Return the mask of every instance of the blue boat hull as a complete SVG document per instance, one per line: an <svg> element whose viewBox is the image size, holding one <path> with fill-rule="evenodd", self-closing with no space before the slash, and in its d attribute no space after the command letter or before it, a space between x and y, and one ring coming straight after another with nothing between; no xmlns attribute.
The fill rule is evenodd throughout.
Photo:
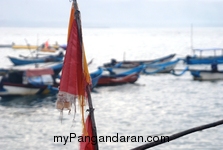
<svg viewBox="0 0 223 150"><path fill-rule="evenodd" d="M103 69L99 68L97 71L90 73L92 83L91 88L92 90L95 86L96 87L97 84L102 75L103 71Z"/></svg>
<svg viewBox="0 0 223 150"><path fill-rule="evenodd" d="M177 64L181 59L178 59L176 60L163 63L155 64L147 65L145 69L143 71L144 74L148 74L163 73L168 73L172 71L175 67Z"/></svg>
<svg viewBox="0 0 223 150"><path fill-rule="evenodd" d="M16 65L20 65L33 64L37 63L52 62L58 62L63 61L63 56L57 55L55 56L52 55L48 56L39 58L37 57L38 58L33 57L35 58L19 58L8 56L8 57L13 64Z"/></svg>

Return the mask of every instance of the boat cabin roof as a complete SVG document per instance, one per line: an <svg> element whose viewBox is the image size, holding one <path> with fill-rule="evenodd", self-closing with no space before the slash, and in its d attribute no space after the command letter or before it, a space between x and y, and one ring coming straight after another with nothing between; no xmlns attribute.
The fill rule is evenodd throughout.
<svg viewBox="0 0 223 150"><path fill-rule="evenodd" d="M194 54L196 53L194 52L199 52L200 56L201 57L202 57L202 53L205 52L207 52L204 54L209 54L209 56L214 54L214 56L218 56L223 55L223 48L202 48L198 49L193 49ZM208 53L210 52L213 54ZM219 52L220 50L221 54Z"/></svg>
<svg viewBox="0 0 223 150"><path fill-rule="evenodd" d="M223 50L223 48L204 48L200 49L192 49L195 51L210 51Z"/></svg>

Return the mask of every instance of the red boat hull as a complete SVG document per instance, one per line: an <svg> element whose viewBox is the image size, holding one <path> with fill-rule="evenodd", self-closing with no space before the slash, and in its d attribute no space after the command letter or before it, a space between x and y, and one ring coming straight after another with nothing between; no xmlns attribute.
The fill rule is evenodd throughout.
<svg viewBox="0 0 223 150"><path fill-rule="evenodd" d="M129 83L134 83L138 80L139 76L139 73L133 73L135 74L131 74L123 77L118 77L106 76L102 76L99 80L97 84L97 86L111 86L124 84Z"/></svg>

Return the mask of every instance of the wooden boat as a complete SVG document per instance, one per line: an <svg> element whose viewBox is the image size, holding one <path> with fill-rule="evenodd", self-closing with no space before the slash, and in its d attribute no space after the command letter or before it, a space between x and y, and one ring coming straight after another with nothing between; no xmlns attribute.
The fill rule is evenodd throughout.
<svg viewBox="0 0 223 150"><path fill-rule="evenodd" d="M20 58L9 56L8 57L13 64L16 65L21 65L32 64L37 63L52 62L59 62L63 60L64 56L62 52L57 55L50 55L39 57L38 55L35 57L24 57Z"/></svg>
<svg viewBox="0 0 223 150"><path fill-rule="evenodd" d="M116 66L117 68L117 66L123 68L130 68L138 66L144 64L158 63L170 61L176 54L172 54L159 58L151 60L137 60L121 61L116 61L115 59L111 59L111 62L110 63L106 63L102 66L107 67L112 67Z"/></svg>
<svg viewBox="0 0 223 150"><path fill-rule="evenodd" d="M97 86L104 86L117 85L129 83L133 83L137 81L139 77L139 75L143 70L145 66L146 65L140 65L140 66L133 68L105 68L104 71L104 75L103 73L99 80Z"/></svg>
<svg viewBox="0 0 223 150"><path fill-rule="evenodd" d="M191 75L192 75L194 80L205 81L221 80L223 80L223 71L220 71L214 72L210 70L190 70Z"/></svg>
<svg viewBox="0 0 223 150"><path fill-rule="evenodd" d="M184 61L185 61L185 63L190 65L203 64L213 64L211 63L216 62L220 64L221 63L223 63L223 48L211 48L207 49L193 49L194 53L199 53L199 56L196 55L192 56L187 56ZM204 52L209 53L210 53L210 52L214 54L215 55L211 55L205 56L203 54ZM217 51L221 51L222 54L221 55L217 55Z"/></svg>
<svg viewBox="0 0 223 150"><path fill-rule="evenodd" d="M212 64L211 66L211 70L206 70L196 69L190 70L191 75L192 75L194 80L205 81L221 80L223 80L223 71L219 71L218 68L217 64Z"/></svg>
<svg viewBox="0 0 223 150"><path fill-rule="evenodd" d="M181 71L180 73L176 73L176 70L172 69L170 73L176 76L180 76L184 75L187 71L189 71L191 75L192 75L194 80L205 81L222 80L223 80L223 71L219 71L218 69L217 62L215 65L214 62L211 66L211 69L201 69L200 67L198 68L194 68L192 69L188 67L190 66L186 66L185 69L180 69ZM191 65L190 67L192 67ZM178 68L177 70L179 70Z"/></svg>
<svg viewBox="0 0 223 150"><path fill-rule="evenodd" d="M39 51L46 52L54 52L60 49L66 50L67 45L57 45L59 44L50 45L50 48L48 49L41 48L41 46L33 45L16 45L13 43L11 44L0 44L0 48L11 48L17 50L36 50L38 49Z"/></svg>
<svg viewBox="0 0 223 150"><path fill-rule="evenodd" d="M181 59L176 59L176 60L163 63L156 64L146 65L145 69L143 71L144 74L148 74L163 73L168 73L175 68L178 63Z"/></svg>
<svg viewBox="0 0 223 150"><path fill-rule="evenodd" d="M110 75L115 75L120 77L128 75L134 73L139 73L143 72L144 68L145 70L146 65L142 65L132 68L124 68L120 67L122 68L116 67L104 68L104 70L109 71Z"/></svg>
<svg viewBox="0 0 223 150"><path fill-rule="evenodd" d="M25 49L30 50L31 49L35 50L40 48L42 46L32 45L12 45L11 47L14 49ZM49 46L51 47L51 48L56 50L60 48L60 46L56 44L54 45Z"/></svg>
<svg viewBox="0 0 223 150"><path fill-rule="evenodd" d="M45 63L28 64L26 65L12 66L7 66L3 68L0 68L0 75L4 75L8 73L8 72L17 71L23 71L23 72L30 69L32 70L39 69L52 69L54 71L54 75L57 76L58 76L61 71L63 66L63 62L47 62Z"/></svg>
<svg viewBox="0 0 223 150"><path fill-rule="evenodd" d="M96 86L111 86L124 84L129 83L134 83L138 80L139 76L139 73L134 73L127 75L123 76L109 75L102 75L99 80Z"/></svg>
<svg viewBox="0 0 223 150"><path fill-rule="evenodd" d="M8 72L3 76L1 76L0 89L0 96L6 96L25 95L45 94L51 93L48 87L51 86L58 85L54 77L54 73L53 69L47 68L49 69L45 69L35 68L37 69L20 70L12 70Z"/></svg>
<svg viewBox="0 0 223 150"><path fill-rule="evenodd" d="M58 78L63 66L63 62L49 62L47 63L39 63L34 65L32 64L20 66L13 66L8 68L4 68L0 69L1 74L0 79L1 77L0 88L0 96L4 96L23 95L48 94L51 93L51 88L54 87L58 87L59 83L57 82L57 78Z"/></svg>
<svg viewBox="0 0 223 150"><path fill-rule="evenodd" d="M60 45L56 44L54 45L50 45L50 48L43 48L42 46L32 45L23 45L7 44L0 44L0 48L11 48L17 50L36 50L44 52L51 52L53 53L60 49L66 50L67 45Z"/></svg>

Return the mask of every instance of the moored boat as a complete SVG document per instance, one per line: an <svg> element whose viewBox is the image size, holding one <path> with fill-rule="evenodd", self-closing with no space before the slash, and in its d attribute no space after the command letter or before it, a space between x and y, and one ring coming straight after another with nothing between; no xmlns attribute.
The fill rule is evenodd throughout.
<svg viewBox="0 0 223 150"><path fill-rule="evenodd" d="M142 65L132 68L123 68L115 67L105 68L103 69L109 71L110 75L123 76L124 76L134 73L139 73L143 72L144 68L145 70L146 65Z"/></svg>
<svg viewBox="0 0 223 150"><path fill-rule="evenodd" d="M51 69L50 68L46 69L36 68L37 69L19 70L11 70L1 77L0 88L0 96L12 96L21 95L19 96L26 95L46 94L50 93L50 91L47 87L57 85L56 81L54 77L54 71Z"/></svg>
<svg viewBox="0 0 223 150"><path fill-rule="evenodd" d="M134 73L127 75L123 76L109 75L102 75L99 80L96 86L109 86L120 85L130 83L135 83L138 79L140 75L138 74L140 73Z"/></svg>
<svg viewBox="0 0 223 150"><path fill-rule="evenodd" d="M194 66L196 65L191 66L187 66L183 69L177 69L179 72L179 70L182 72L176 73L176 70L172 69L170 73L176 76L180 76L184 75L187 71L192 75L193 79L193 80L206 81L223 80L223 70L218 70L218 64L213 63L212 65L211 63L211 68L209 69L207 69L208 66L207 65L201 66L202 65L198 66Z"/></svg>
<svg viewBox="0 0 223 150"><path fill-rule="evenodd" d="M15 50L37 50L43 52L49 52L53 53L61 49L62 50L66 50L64 46L65 45L60 45L56 42L55 44L52 44L50 45L47 40L46 42L40 45L31 45L27 43L27 45L18 45L13 42L12 44L0 44L0 48L11 48Z"/></svg>
<svg viewBox="0 0 223 150"><path fill-rule="evenodd" d="M97 86L108 86L119 85L129 83L135 83L138 79L141 73L145 67L145 65L140 65L140 66L133 68L106 68L105 67L104 72L100 78L97 84Z"/></svg>
<svg viewBox="0 0 223 150"><path fill-rule="evenodd" d="M32 45L12 45L11 47L14 49L25 49L30 50L31 49L35 50L41 47L42 46ZM60 47L60 46L56 44L54 45L49 46L54 49L59 49Z"/></svg>
<svg viewBox="0 0 223 150"><path fill-rule="evenodd" d="M194 80L205 81L210 81L219 80L223 80L223 71L219 71L203 70L190 70L191 75L192 75Z"/></svg>
<svg viewBox="0 0 223 150"><path fill-rule="evenodd" d="M110 63L106 63L105 62L104 67L113 67L118 66L120 68L131 68L136 67L140 65L145 64L147 65L153 63L160 63L169 61L177 54L171 54L163 57L150 60L131 60L125 61L127 60L123 61L116 61L115 59L111 59L111 62Z"/></svg>
<svg viewBox="0 0 223 150"><path fill-rule="evenodd" d="M61 52L57 55L50 55L39 57L38 55L35 57L23 57L21 58L9 56L8 57L13 64L16 65L21 65L32 64L37 63L52 62L59 62L63 60L64 56L62 52Z"/></svg>
<svg viewBox="0 0 223 150"><path fill-rule="evenodd" d="M163 63L154 64L148 65L146 65L145 69L143 71L144 74L148 74L163 73L168 73L175 68L178 63L181 59L176 59L176 60Z"/></svg>
<svg viewBox="0 0 223 150"><path fill-rule="evenodd" d="M48 94L51 93L50 87L56 87L60 84L57 80L61 71L63 66L63 62L49 62L47 63L38 63L34 65L32 64L25 65L19 66L14 66L7 68L1 68L0 71L1 75L0 90L0 96L4 96L23 95Z"/></svg>

